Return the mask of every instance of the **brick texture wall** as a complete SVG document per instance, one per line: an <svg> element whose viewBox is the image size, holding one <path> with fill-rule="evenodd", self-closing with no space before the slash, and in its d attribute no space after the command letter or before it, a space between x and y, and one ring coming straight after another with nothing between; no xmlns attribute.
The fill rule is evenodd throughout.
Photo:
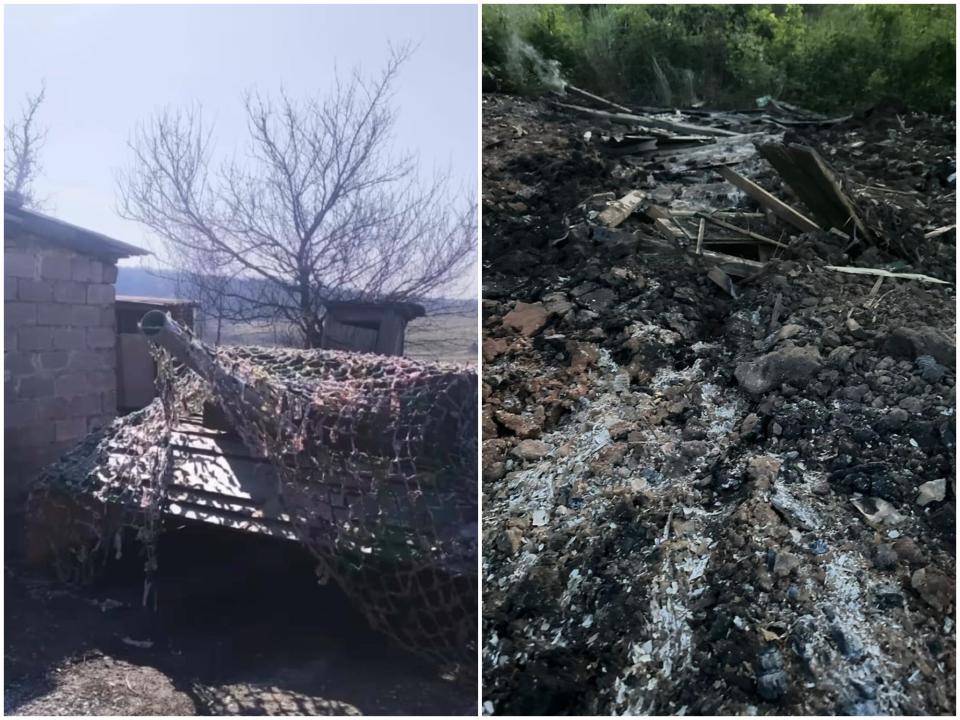
<svg viewBox="0 0 960 720"><path fill-rule="evenodd" d="M115 290L117 271L115 260L89 257L34 238L5 239L4 276L5 300L5 437L7 461L24 467L36 467L56 459L61 452L115 417L117 404Z"/></svg>

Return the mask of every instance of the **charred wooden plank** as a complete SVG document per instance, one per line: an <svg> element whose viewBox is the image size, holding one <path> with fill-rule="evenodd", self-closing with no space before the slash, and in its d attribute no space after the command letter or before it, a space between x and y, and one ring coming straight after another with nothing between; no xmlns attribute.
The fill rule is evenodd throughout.
<svg viewBox="0 0 960 720"><path fill-rule="evenodd" d="M787 184L807 207L823 228L835 227L851 235L855 227L858 240L871 241L873 236L859 217L853 204L843 192L835 174L819 154L812 148L797 144L788 145L771 143L758 146L759 153L772 164Z"/></svg>
<svg viewBox="0 0 960 720"><path fill-rule="evenodd" d="M802 232L813 232L820 231L820 227L814 222L745 177L722 165L716 169L724 178L749 196L762 207L768 210L781 219Z"/></svg>
<svg viewBox="0 0 960 720"><path fill-rule="evenodd" d="M600 96L594 94L570 84L566 84L564 89L568 92L581 96L618 111L630 114L633 113L632 109L609 100Z"/></svg>

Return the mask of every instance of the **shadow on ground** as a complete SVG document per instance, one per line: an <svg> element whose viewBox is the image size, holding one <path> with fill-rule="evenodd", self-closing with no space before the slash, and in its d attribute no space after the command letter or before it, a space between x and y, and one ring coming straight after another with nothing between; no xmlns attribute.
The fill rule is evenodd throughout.
<svg viewBox="0 0 960 720"><path fill-rule="evenodd" d="M121 559L110 562L93 585L81 588L66 586L22 563L22 517L6 515L4 714L142 715L223 714L294 714L298 715L369 714L435 715L476 714L475 682L446 680L436 667L406 652L371 630L357 608L334 586L318 586L310 556L293 544L200 527L174 527L165 532L159 545L158 610L142 608L143 562L136 542L126 542Z"/></svg>

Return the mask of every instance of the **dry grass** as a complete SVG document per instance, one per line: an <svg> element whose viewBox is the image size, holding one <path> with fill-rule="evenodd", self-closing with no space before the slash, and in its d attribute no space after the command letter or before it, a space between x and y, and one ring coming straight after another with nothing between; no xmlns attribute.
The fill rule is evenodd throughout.
<svg viewBox="0 0 960 720"><path fill-rule="evenodd" d="M423 360L456 362L476 364L477 358L477 313L465 313L423 317L414 321L408 326L406 340L406 356L413 358Z"/></svg>

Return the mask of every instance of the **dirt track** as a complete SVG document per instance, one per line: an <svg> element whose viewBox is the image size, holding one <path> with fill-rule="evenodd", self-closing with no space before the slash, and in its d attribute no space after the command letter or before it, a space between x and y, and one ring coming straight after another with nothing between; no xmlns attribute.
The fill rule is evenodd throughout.
<svg viewBox="0 0 960 720"><path fill-rule="evenodd" d="M397 648L369 629L363 617L336 588L317 586L310 557L293 546L229 533L194 528L171 531L160 540L159 612L142 609L143 564L131 539L121 560L109 564L100 580L85 588L70 587L23 567L18 561L18 517L8 515L5 578L5 714L79 715L286 714L309 715L354 714L475 714L474 688L443 680L434 668Z"/></svg>
<svg viewBox="0 0 960 720"><path fill-rule="evenodd" d="M612 233L597 228L596 216L609 200L640 188L651 202L675 208L687 203L742 212L756 209L704 163L612 157L596 149L597 135L615 130L530 101L490 95L484 99L483 675L485 710L498 714L953 714L955 670L955 295L953 286L886 280L832 272L823 265L884 266L954 280L955 229L926 241L923 234L954 222L955 191L947 179L955 132L953 122L886 111L825 130L787 131L788 139L816 146L842 176L880 243L850 252L827 234L802 235L760 222L753 227L789 243L756 278L735 281L736 298L706 276L709 266L690 256L651 250L643 241L658 234L640 211ZM771 168L748 153L736 169L796 206Z"/></svg>

